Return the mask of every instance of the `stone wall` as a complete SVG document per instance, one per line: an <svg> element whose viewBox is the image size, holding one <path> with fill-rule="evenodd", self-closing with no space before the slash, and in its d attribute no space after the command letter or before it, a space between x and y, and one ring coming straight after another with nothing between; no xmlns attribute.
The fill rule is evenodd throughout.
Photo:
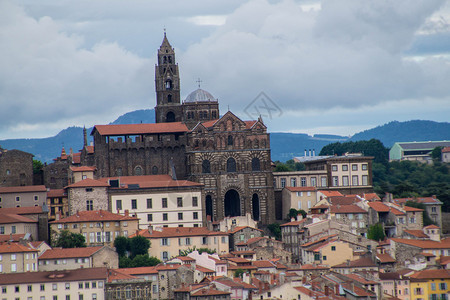
<svg viewBox="0 0 450 300"><path fill-rule="evenodd" d="M68 188L69 210L69 214L71 215L75 214L79 211L87 211L87 200L92 201L93 206L91 210L110 210L107 189L106 187L91 187L93 188L85 187L79 188Z"/></svg>
<svg viewBox="0 0 450 300"><path fill-rule="evenodd" d="M33 155L29 153L18 150L8 150L0 148L0 187L22 186L31 185L33 184Z"/></svg>

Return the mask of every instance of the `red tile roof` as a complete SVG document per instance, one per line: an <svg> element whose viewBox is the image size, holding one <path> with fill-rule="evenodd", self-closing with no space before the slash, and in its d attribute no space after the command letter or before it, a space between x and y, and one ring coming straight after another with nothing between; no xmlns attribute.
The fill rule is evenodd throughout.
<svg viewBox="0 0 450 300"><path fill-rule="evenodd" d="M409 276L409 277L417 279L450 279L450 270L443 269L439 269L437 270L423 270L415 273Z"/></svg>
<svg viewBox="0 0 450 300"><path fill-rule="evenodd" d="M157 274L158 272L157 267L155 266L151 266L149 267L145 267L127 268L122 268L119 270L123 273L131 275L138 275L153 274Z"/></svg>
<svg viewBox="0 0 450 300"><path fill-rule="evenodd" d="M402 208L407 212L421 212L424 210L422 209L413 207L405 206Z"/></svg>
<svg viewBox="0 0 450 300"><path fill-rule="evenodd" d="M439 229L441 228L433 224L431 225L425 226L424 229Z"/></svg>
<svg viewBox="0 0 450 300"><path fill-rule="evenodd" d="M344 276L347 277L364 285L369 284L378 284L380 283L376 281L368 280L360 275L358 274L346 274L342 276Z"/></svg>
<svg viewBox="0 0 450 300"><path fill-rule="evenodd" d="M109 185L109 184L99 180L96 180L88 178L86 179L85 179L70 185L65 188L76 188L95 187L108 187Z"/></svg>
<svg viewBox="0 0 450 300"><path fill-rule="evenodd" d="M191 296L197 296L195 297L206 296L215 296L224 295L228 295L232 294L229 292L221 291L214 289L210 288L206 288L198 291L192 292L191 291Z"/></svg>
<svg viewBox="0 0 450 300"><path fill-rule="evenodd" d="M0 194L15 193L37 192L46 192L47 190L47 188L43 185L34 185L32 186L24 186L4 187L0 187Z"/></svg>
<svg viewBox="0 0 450 300"><path fill-rule="evenodd" d="M316 265L309 264L305 264L300 267L300 270L318 270L329 269L329 267L328 266Z"/></svg>
<svg viewBox="0 0 450 300"><path fill-rule="evenodd" d="M69 168L74 172L78 172L91 171L95 171L96 169L96 167L94 166L82 166L78 167L72 166Z"/></svg>
<svg viewBox="0 0 450 300"><path fill-rule="evenodd" d="M319 192L320 192L327 197L338 196L344 196L344 195L337 191L320 190L319 190Z"/></svg>
<svg viewBox="0 0 450 300"><path fill-rule="evenodd" d="M38 221L20 215L14 214L6 214L0 213L0 224L22 223L38 223Z"/></svg>
<svg viewBox="0 0 450 300"><path fill-rule="evenodd" d="M39 260L48 259L57 259L72 258L89 257L91 256L98 251L104 247L102 246L98 246L96 247L73 248L55 248L46 250L40 257L39 255Z"/></svg>
<svg viewBox="0 0 450 300"><path fill-rule="evenodd" d="M336 234L331 234L333 235L326 236L319 239L315 241L308 242L304 244L300 245L300 247L308 247L315 244L320 243L336 236L338 235Z"/></svg>
<svg viewBox="0 0 450 300"><path fill-rule="evenodd" d="M27 215L30 214L39 214L43 213L42 207L40 206L29 206L25 207L18 207L4 208L0 208L0 213L7 214Z"/></svg>
<svg viewBox="0 0 450 300"><path fill-rule="evenodd" d="M86 149L89 154L95 153L94 152L94 146L86 146Z"/></svg>
<svg viewBox="0 0 450 300"><path fill-rule="evenodd" d="M286 226L297 226L304 223L304 221L305 223L307 219L305 218L299 221L293 221L280 225L281 227Z"/></svg>
<svg viewBox="0 0 450 300"><path fill-rule="evenodd" d="M35 283L58 282L64 282L96 280L107 280L108 272L107 268L80 268L82 269L68 270L58 271L36 272L15 273L5 274L0 274L0 281L2 285L21 284Z"/></svg>
<svg viewBox="0 0 450 300"><path fill-rule="evenodd" d="M331 205L330 208L331 213L345 214L348 213L367 213L365 210L355 205Z"/></svg>
<svg viewBox="0 0 450 300"><path fill-rule="evenodd" d="M138 220L138 217L125 216L118 214L112 213L108 211L102 210L96 210L94 211L81 211L76 213L76 214L62 219L49 222L51 224L74 223L85 222L91 222L112 221L110 222L119 221L131 221Z"/></svg>
<svg viewBox="0 0 450 300"><path fill-rule="evenodd" d="M5 253L13 253L32 252L38 252L38 250L21 244L16 242L8 243L7 242L5 243L0 244L0 253L4 254Z"/></svg>
<svg viewBox="0 0 450 300"><path fill-rule="evenodd" d="M68 195L67 194L64 189L50 189L47 193L47 198L59 197L63 197Z"/></svg>
<svg viewBox="0 0 450 300"><path fill-rule="evenodd" d="M72 162L75 164L80 164L81 162L81 153L79 152L77 153L73 153L72 156Z"/></svg>
<svg viewBox="0 0 450 300"><path fill-rule="evenodd" d="M389 253L385 253L383 254L377 254L376 256L378 260L382 263L393 263L397 261L388 254Z"/></svg>
<svg viewBox="0 0 450 300"><path fill-rule="evenodd" d="M425 234L422 230L410 230L406 229L403 231L409 234L418 238L429 238L429 236Z"/></svg>
<svg viewBox="0 0 450 300"><path fill-rule="evenodd" d="M183 237L194 236L226 236L229 234L225 232L213 231L208 230L206 227L162 227L161 231L157 230L153 230L151 235L147 229L142 230L137 233L138 235L152 239L155 238ZM137 236L134 234L129 237Z"/></svg>
<svg viewBox="0 0 450 300"><path fill-rule="evenodd" d="M333 205L352 205L356 203L361 201L360 199L356 197L340 196L331 196L333 197L328 197L329 202Z"/></svg>
<svg viewBox="0 0 450 300"><path fill-rule="evenodd" d="M215 273L215 271L202 266L196 265L196 270L197 270L203 273Z"/></svg>
<svg viewBox="0 0 450 300"><path fill-rule="evenodd" d="M207 122L202 122L202 124L205 128L209 128L215 125L215 123L220 119L214 119L216 120L205 121Z"/></svg>
<svg viewBox="0 0 450 300"><path fill-rule="evenodd" d="M362 257L362 258L348 262L347 264L347 262L333 266L332 268L346 268L365 267L376 267L376 264L368 257Z"/></svg>
<svg viewBox="0 0 450 300"><path fill-rule="evenodd" d="M0 235L0 243L7 242L7 241L18 242L23 238L24 238L25 234L11 234L13 235L7 234L3 234L5 235Z"/></svg>
<svg viewBox="0 0 450 300"><path fill-rule="evenodd" d="M138 184L140 188L158 188L162 187L166 188L171 187L184 187L203 186L203 184L191 181L185 180L173 180L170 175L145 175L141 176L129 176L115 177L101 178L98 180L108 184L112 180L119 180L120 187L116 188L114 187L110 189L115 189L128 188L128 185L133 184Z"/></svg>
<svg viewBox="0 0 450 300"><path fill-rule="evenodd" d="M141 124L135 124L113 125L96 125L92 131L91 135L96 131L101 135L109 136L132 135L151 134L162 133L185 132L189 130L184 123L180 122L172 122L170 123L163 123Z"/></svg>
<svg viewBox="0 0 450 300"><path fill-rule="evenodd" d="M252 264L258 268L276 268L275 264L267 260L259 260L257 261L253 261Z"/></svg>
<svg viewBox="0 0 450 300"><path fill-rule="evenodd" d="M450 241L444 240L440 242L428 240L419 240L409 239L391 238L391 240L397 243L400 243L420 248L425 249L450 249Z"/></svg>
<svg viewBox="0 0 450 300"><path fill-rule="evenodd" d="M119 269L120 270L114 269L110 270L109 269L108 278L108 282L111 282L123 280L134 280L138 279L137 277L127 274L123 272Z"/></svg>
<svg viewBox="0 0 450 300"><path fill-rule="evenodd" d="M388 206L381 202L375 201L373 202L369 202L368 205L373 209L378 212L389 212L389 206Z"/></svg>
<svg viewBox="0 0 450 300"><path fill-rule="evenodd" d="M381 200L379 196L375 193L366 193L362 195L363 198L369 201L379 201Z"/></svg>

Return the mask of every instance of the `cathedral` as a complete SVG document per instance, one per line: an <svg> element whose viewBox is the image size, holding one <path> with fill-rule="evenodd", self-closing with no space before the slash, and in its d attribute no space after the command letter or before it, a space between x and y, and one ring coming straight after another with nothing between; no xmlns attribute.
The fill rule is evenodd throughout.
<svg viewBox="0 0 450 300"><path fill-rule="evenodd" d="M260 221L264 224L269 224L275 221L273 177L271 167L270 138L262 119L248 121L244 121L229 111L221 116L219 112L219 102L210 93L199 88L191 93L182 102L180 95L180 76L174 50L165 35L157 54L157 64L155 68L156 108L156 124L96 125L91 134L94 139L94 150L89 156L86 150L82 152L82 159L87 165L96 165L98 177L162 174L171 174L178 179L186 179L204 184L205 196L203 205L206 209L206 215L213 220L220 220L227 216L241 216L250 212L254 220Z"/></svg>

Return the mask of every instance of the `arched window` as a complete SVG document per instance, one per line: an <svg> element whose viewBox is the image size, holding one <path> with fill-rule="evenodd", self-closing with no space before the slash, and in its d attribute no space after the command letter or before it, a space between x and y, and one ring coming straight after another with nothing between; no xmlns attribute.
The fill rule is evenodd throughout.
<svg viewBox="0 0 450 300"><path fill-rule="evenodd" d="M232 135L228 135L228 145L233 145L233 139Z"/></svg>
<svg viewBox="0 0 450 300"><path fill-rule="evenodd" d="M175 115L174 113L170 111L170 112L167 113L166 118L166 122L175 122Z"/></svg>
<svg viewBox="0 0 450 300"><path fill-rule="evenodd" d="M172 63L172 57L170 56L168 56L168 62L171 63Z"/></svg>
<svg viewBox="0 0 450 300"><path fill-rule="evenodd" d="M153 166L152 169L152 173L153 175L157 175L158 173L158 167L157 166Z"/></svg>
<svg viewBox="0 0 450 300"><path fill-rule="evenodd" d="M260 162L259 158L255 157L252 160L252 171L260 171Z"/></svg>
<svg viewBox="0 0 450 300"><path fill-rule="evenodd" d="M165 83L165 86L166 90L171 90L172 88L172 82L171 80L167 80Z"/></svg>
<svg viewBox="0 0 450 300"><path fill-rule="evenodd" d="M227 172L236 172L236 162L234 158L230 157L229 159L228 157L227 164Z"/></svg>
<svg viewBox="0 0 450 300"><path fill-rule="evenodd" d="M170 102L172 102L172 96L170 93L167 97L167 101Z"/></svg>
<svg viewBox="0 0 450 300"><path fill-rule="evenodd" d="M136 169L135 170L134 172L136 176L141 176L142 174L142 167L138 166L134 168Z"/></svg>
<svg viewBox="0 0 450 300"><path fill-rule="evenodd" d="M167 63L167 58L165 55L163 58L163 63Z"/></svg>
<svg viewBox="0 0 450 300"><path fill-rule="evenodd" d="M211 172L210 165L210 161L208 160L203 160L202 165L202 173L209 173Z"/></svg>

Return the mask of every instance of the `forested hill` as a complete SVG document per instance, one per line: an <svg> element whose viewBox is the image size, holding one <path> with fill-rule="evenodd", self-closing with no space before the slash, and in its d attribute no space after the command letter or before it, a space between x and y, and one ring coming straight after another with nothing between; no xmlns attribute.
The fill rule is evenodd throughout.
<svg viewBox="0 0 450 300"><path fill-rule="evenodd" d="M401 122L395 121L358 133L351 137L350 141L355 141L377 139L383 143L385 147L391 148L395 142L429 141L433 141L450 140L450 123L446 122L439 122L420 120L413 120L411 121Z"/></svg>

